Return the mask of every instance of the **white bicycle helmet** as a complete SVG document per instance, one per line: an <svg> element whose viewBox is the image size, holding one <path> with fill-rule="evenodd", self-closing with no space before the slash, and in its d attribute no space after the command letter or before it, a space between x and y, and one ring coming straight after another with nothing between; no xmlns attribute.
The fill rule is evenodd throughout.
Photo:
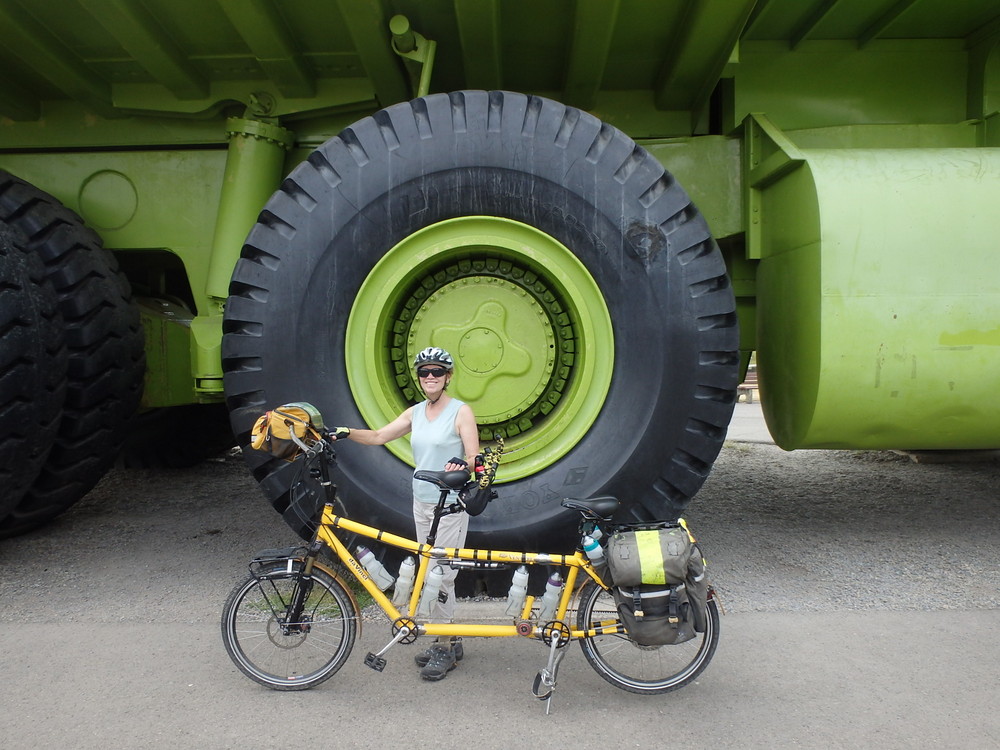
<svg viewBox="0 0 1000 750"><path fill-rule="evenodd" d="M439 347L427 347L419 352L416 356L413 362L414 369L418 368L422 365L434 363L442 365L446 370L450 371L454 369L454 363L450 354L445 350Z"/></svg>

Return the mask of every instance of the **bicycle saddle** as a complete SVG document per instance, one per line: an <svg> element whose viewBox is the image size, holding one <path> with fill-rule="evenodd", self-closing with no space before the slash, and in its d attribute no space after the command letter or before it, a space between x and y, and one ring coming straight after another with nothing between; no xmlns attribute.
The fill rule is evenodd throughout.
<svg viewBox="0 0 1000 750"><path fill-rule="evenodd" d="M596 516L602 519L609 519L619 507L619 500L612 496L598 496L584 499L570 498L566 498L561 501L562 507L583 512L588 515Z"/></svg>
<svg viewBox="0 0 1000 750"><path fill-rule="evenodd" d="M414 473L414 478L416 479L429 482L440 489L445 490L461 490L470 480L470 476L469 472L464 470L454 471L439 471L421 470Z"/></svg>

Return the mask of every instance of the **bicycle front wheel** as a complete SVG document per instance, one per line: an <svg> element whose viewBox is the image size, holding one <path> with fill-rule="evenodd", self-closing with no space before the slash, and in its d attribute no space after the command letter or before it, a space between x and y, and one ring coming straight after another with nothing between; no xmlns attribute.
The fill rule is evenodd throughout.
<svg viewBox="0 0 1000 750"><path fill-rule="evenodd" d="M300 587L305 584L297 569L289 571L286 563L279 563L255 577L251 576L233 589L224 606L221 625L225 647L236 666L250 679L276 690L302 690L320 684L336 673L349 657L356 638L358 614L354 600L340 582L317 566L313 568L311 587L304 598L300 616L291 615L291 605Z"/></svg>
<svg viewBox="0 0 1000 750"><path fill-rule="evenodd" d="M682 644L657 646L643 646L630 639L624 632L609 632L586 637L580 640L581 647L588 662L601 677L617 687L638 694L658 694L678 689L693 681L707 666L715 651L719 635L719 615L716 601L709 599L705 632ZM577 627L582 630L599 629L611 631L620 621L613 595L589 580L580 591L577 619Z"/></svg>

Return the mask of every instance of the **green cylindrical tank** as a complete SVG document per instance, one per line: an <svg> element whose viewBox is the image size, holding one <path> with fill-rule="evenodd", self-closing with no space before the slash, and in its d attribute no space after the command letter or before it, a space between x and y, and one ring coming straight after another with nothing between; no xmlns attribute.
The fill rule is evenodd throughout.
<svg viewBox="0 0 1000 750"><path fill-rule="evenodd" d="M762 238L758 285L758 362L765 415L776 442L784 448L894 448L917 449L993 448L1000 443L1000 401L996 397L997 374L1000 370L1000 281L995 264L995 220L1000 198L1000 153L995 149L802 150L800 165L761 189Z"/></svg>

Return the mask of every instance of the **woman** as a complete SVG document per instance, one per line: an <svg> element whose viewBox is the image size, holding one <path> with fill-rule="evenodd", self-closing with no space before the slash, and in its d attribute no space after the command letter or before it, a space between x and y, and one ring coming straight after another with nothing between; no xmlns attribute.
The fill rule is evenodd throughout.
<svg viewBox="0 0 1000 750"><path fill-rule="evenodd" d="M389 424L377 430L351 429L348 439L367 445L382 445L412 432L411 443L416 470L469 470L479 452L478 433L472 407L446 393L454 371L454 362L449 352L437 347L428 347L417 354L413 363L425 400L407 409ZM464 656L462 641L442 637L428 649L415 657L424 679L442 680ZM417 541L427 539L440 491L430 483L413 479L413 511ZM464 547L467 535L469 519L467 513L456 513L441 517L434 546L440 547ZM457 570L446 566L441 591L447 600L435 604L431 617L436 621L451 622L454 618L454 584Z"/></svg>

